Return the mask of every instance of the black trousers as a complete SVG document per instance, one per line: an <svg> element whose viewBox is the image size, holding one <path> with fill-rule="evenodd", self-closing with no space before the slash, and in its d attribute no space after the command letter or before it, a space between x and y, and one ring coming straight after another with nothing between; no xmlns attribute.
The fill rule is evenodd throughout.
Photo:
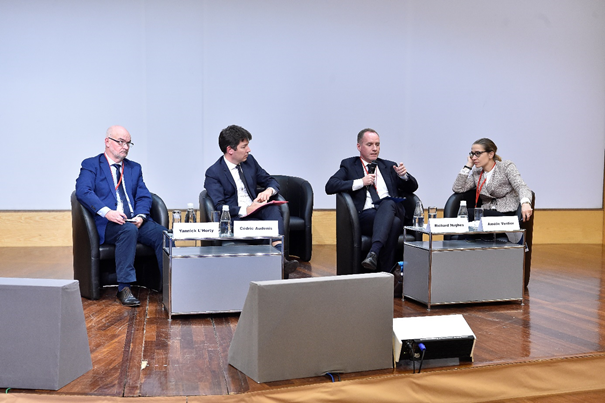
<svg viewBox="0 0 605 403"><path fill-rule="evenodd" d="M405 211L403 203L398 203L392 200L383 200L374 208L362 211L359 215L360 224L362 235L371 236L372 242L370 252L375 252L378 256L378 270L382 271L389 272L397 261L402 259L402 256L396 257L398 239L403 230L403 226Z"/></svg>

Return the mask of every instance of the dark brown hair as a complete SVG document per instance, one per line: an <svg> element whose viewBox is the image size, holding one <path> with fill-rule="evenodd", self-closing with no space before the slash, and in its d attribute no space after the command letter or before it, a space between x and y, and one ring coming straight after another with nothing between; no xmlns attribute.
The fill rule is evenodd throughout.
<svg viewBox="0 0 605 403"><path fill-rule="evenodd" d="M482 138L476 141L472 144L477 144L483 146L484 150L488 152L494 152L494 157L492 158L496 161L502 161L501 157L496 153L497 151L497 147L495 143L490 139L486 138Z"/></svg>
<svg viewBox="0 0 605 403"><path fill-rule="evenodd" d="M252 135L245 129L236 125L232 125L227 127L220 132L219 139L219 146L222 152L226 154L228 145L235 151L239 145L241 141L248 140L249 142L252 138Z"/></svg>

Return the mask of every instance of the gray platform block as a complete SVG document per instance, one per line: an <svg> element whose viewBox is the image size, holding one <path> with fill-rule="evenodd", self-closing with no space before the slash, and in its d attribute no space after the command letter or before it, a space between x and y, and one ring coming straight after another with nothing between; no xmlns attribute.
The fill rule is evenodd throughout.
<svg viewBox="0 0 605 403"><path fill-rule="evenodd" d="M257 382L266 382L322 375L326 373L343 373L392 368L393 296L393 275L385 273L299 279L252 282L228 353L228 362Z"/></svg>
<svg viewBox="0 0 605 403"><path fill-rule="evenodd" d="M78 281L72 280L9 278L0 278L0 387L5 388L57 390L92 369L92 364L83 310Z"/></svg>

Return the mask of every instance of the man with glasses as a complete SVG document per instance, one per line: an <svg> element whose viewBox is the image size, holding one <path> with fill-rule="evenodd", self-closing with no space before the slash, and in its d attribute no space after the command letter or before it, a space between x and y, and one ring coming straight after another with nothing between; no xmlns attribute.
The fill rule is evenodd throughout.
<svg viewBox="0 0 605 403"><path fill-rule="evenodd" d="M167 229L154 222L150 216L152 197L143 180L141 165L126 158L133 144L129 132L122 126L112 126L107 130L105 140L105 153L83 160L80 173L76 181L76 196L80 203L94 214L100 244L115 244L115 258L118 287L117 297L124 306L139 306L140 302L131 292L131 284L136 281L134 263L137 242L154 247L161 275L162 271L162 232Z"/></svg>

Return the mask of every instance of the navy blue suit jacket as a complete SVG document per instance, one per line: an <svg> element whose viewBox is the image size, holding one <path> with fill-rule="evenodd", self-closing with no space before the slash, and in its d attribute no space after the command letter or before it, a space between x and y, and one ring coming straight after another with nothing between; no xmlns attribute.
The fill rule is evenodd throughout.
<svg viewBox="0 0 605 403"><path fill-rule="evenodd" d="M238 205L238 197L236 185L232 175L228 168L222 155L215 163L206 170L204 186L217 211L221 211L224 204L229 205L231 217L237 217L240 209ZM257 195L257 187L264 189L270 187L279 192L279 183L259 165L251 154L249 154L247 160L241 163L242 170L252 193L251 198L254 199Z"/></svg>
<svg viewBox="0 0 605 403"><path fill-rule="evenodd" d="M344 159L341 163L339 170L329 179L325 187L326 194L333 194L341 192L347 192L351 195L358 214L362 212L366 201L367 191L365 187L352 192L353 181L362 178L366 175L359 156ZM402 193L412 193L416 191L418 187L418 183L414 177L408 173L408 179L405 180L399 177L393 167L398 164L392 161L379 158L375 161L384 179L390 196L393 197L399 197Z"/></svg>
<svg viewBox="0 0 605 403"><path fill-rule="evenodd" d="M98 216L97 211L104 207L108 207L114 211L117 206L117 198L111 169L105 154L100 155L83 160L80 173L76 181L76 197L83 206L93 213L101 245L104 241L105 231L108 221L105 217ZM128 159L124 159L123 163L125 188L133 208L133 215L144 214L147 220L151 220L149 215L152 203L152 197L143 180L141 165Z"/></svg>

